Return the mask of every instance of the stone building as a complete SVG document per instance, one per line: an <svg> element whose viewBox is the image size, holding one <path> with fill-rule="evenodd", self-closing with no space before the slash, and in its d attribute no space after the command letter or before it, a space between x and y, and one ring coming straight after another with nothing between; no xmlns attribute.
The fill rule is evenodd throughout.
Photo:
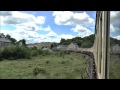
<svg viewBox="0 0 120 90"><path fill-rule="evenodd" d="M58 44L57 49L61 50L65 50L68 46L69 45L59 45Z"/></svg>
<svg viewBox="0 0 120 90"><path fill-rule="evenodd" d="M72 43L68 45L67 49L70 50L75 50L79 49L79 45L78 47L77 43Z"/></svg>
<svg viewBox="0 0 120 90"><path fill-rule="evenodd" d="M5 36L3 33L0 33L0 47L4 47L10 45L11 41L7 38Z"/></svg>
<svg viewBox="0 0 120 90"><path fill-rule="evenodd" d="M111 49L110 47L111 53L120 53L120 46L118 44L115 44L111 45Z"/></svg>

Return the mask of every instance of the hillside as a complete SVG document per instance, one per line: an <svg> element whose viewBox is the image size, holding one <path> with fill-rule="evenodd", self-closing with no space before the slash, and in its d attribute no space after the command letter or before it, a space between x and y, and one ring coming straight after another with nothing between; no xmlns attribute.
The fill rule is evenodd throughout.
<svg viewBox="0 0 120 90"><path fill-rule="evenodd" d="M44 42L40 43L28 44L27 45L28 47L32 47L36 46L38 48L42 48L44 46L50 47L52 44L52 46L63 45L69 45L71 42L76 43L77 43L77 45L81 48L89 48L93 46L95 36L93 33L92 35L82 38L81 37L77 37L70 39L64 40L66 39L61 38L61 39L60 43ZM114 38L110 37L110 45L115 44L119 44L120 47L120 40L118 40Z"/></svg>
<svg viewBox="0 0 120 90"><path fill-rule="evenodd" d="M81 37L77 37L70 39L64 40L66 39L61 39L60 43L58 44L68 45L72 42L77 43L78 46L82 48L89 48L93 46L95 36L93 33L92 35L82 38ZM110 45L115 44L119 44L120 46L120 40L118 40L114 38L110 37Z"/></svg>
<svg viewBox="0 0 120 90"><path fill-rule="evenodd" d="M28 47L34 47L34 46L38 48L42 48L44 46L50 47L51 46L51 42L43 42L41 43L37 43L31 44L27 44Z"/></svg>

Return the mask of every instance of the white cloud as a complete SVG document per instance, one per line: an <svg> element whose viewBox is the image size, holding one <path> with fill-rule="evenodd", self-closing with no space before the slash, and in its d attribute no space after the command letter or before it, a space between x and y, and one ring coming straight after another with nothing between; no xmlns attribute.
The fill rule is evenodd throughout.
<svg viewBox="0 0 120 90"><path fill-rule="evenodd" d="M20 30L11 30L13 31L6 30L2 30L2 34L3 32L6 36L6 34L12 35L10 36L14 38L18 41L21 39L25 39L27 42L28 43L33 43L48 42L58 42L59 43L61 39L62 38L66 39L70 39L74 37L76 37L70 34L66 34L58 35L53 31L52 30L50 31L46 34L40 34L35 31L30 31L22 30L18 29Z"/></svg>
<svg viewBox="0 0 120 90"><path fill-rule="evenodd" d="M116 27L112 24L110 24L110 32L113 32L120 31L120 27Z"/></svg>
<svg viewBox="0 0 120 90"><path fill-rule="evenodd" d="M88 29L87 28L80 25L76 25L76 27L71 29L72 31L77 32L79 33L77 34L81 37L89 36L90 35L94 33L92 32Z"/></svg>
<svg viewBox="0 0 120 90"><path fill-rule="evenodd" d="M36 19L36 23L40 24L44 24L45 22L45 17L41 16L38 16Z"/></svg>
<svg viewBox="0 0 120 90"><path fill-rule="evenodd" d="M54 32L52 31L47 34L45 35L48 37L56 37L58 35Z"/></svg>
<svg viewBox="0 0 120 90"><path fill-rule="evenodd" d="M50 26L48 25L46 28L40 27L39 30L50 31L52 31Z"/></svg>
<svg viewBox="0 0 120 90"><path fill-rule="evenodd" d="M0 17L2 25L11 25L15 27L16 27L16 29L11 31L9 30L1 30L2 33L11 35L11 37L15 38L18 42L21 39L25 39L27 42L28 43L45 42L43 41L47 42L52 41L56 40L55 41L59 42L59 38L55 38L55 40L54 37L57 37L57 34L50 29L52 28L48 25L47 27L43 27L40 25L45 23L45 17L43 16L39 16L35 17L34 15L25 13L26 12L10 11L6 11L4 12L0 12L3 14L0 14ZM40 33L36 32L40 30L47 31L47 34L38 34Z"/></svg>
<svg viewBox="0 0 120 90"><path fill-rule="evenodd" d="M10 11L0 11L0 15L3 16L8 16L12 15L12 12Z"/></svg>
<svg viewBox="0 0 120 90"><path fill-rule="evenodd" d="M86 12L82 12L78 13L69 11L57 11L53 12L53 14L54 18L55 16L54 20L55 24L60 25L75 25L76 27L71 29L72 31L77 32L79 33L77 34L81 37L84 37L89 35L92 34L93 34L90 30L85 27L86 26L93 27L95 23L93 18L90 17Z"/></svg>
<svg viewBox="0 0 120 90"><path fill-rule="evenodd" d="M55 16L54 21L57 25L70 25L74 24L77 25L75 24L88 25L94 25L94 19L89 16L86 12L80 13L74 13L70 11L55 11L54 13L53 11L53 16Z"/></svg>
<svg viewBox="0 0 120 90"><path fill-rule="evenodd" d="M26 23L19 24L15 26L17 30L19 29L29 31L36 31L40 29L40 27L33 23L28 23L30 22Z"/></svg>
<svg viewBox="0 0 120 90"><path fill-rule="evenodd" d="M29 23L41 24L44 24L45 22L45 17L43 16L39 16L35 17L34 15L25 13L26 12L12 11L1 11L0 13L2 13L0 16L2 17L1 20L2 23L7 24L13 24L14 25L19 24L26 23L30 22Z"/></svg>
<svg viewBox="0 0 120 90"><path fill-rule="evenodd" d="M16 11L7 11L3 12L3 10L0 15L2 25L11 25L15 27L16 29L11 31L9 30L2 30L2 33L11 35L11 37L15 38L18 42L20 39L24 39L28 42L26 43L47 42L58 42L62 39L60 38L69 39L75 37L69 34L56 35L58 34L54 32L49 25L47 27L43 27L40 25L45 23L45 16L39 16L35 17L34 15L25 13L24 11L20 12ZM40 30L47 31L47 34L38 34L40 33L36 32ZM71 14L72 15L73 15L72 12L66 12L68 13L67 15ZM78 17L76 13L74 17L76 19ZM61 16L64 18L68 18L68 16Z"/></svg>
<svg viewBox="0 0 120 90"><path fill-rule="evenodd" d="M63 34L59 36L61 37L59 38L70 39L71 39L75 37L76 36L74 36L70 34Z"/></svg>
<svg viewBox="0 0 120 90"><path fill-rule="evenodd" d="M88 30L87 28L79 25L76 25L76 27L71 29L72 30L75 32L84 32Z"/></svg>
<svg viewBox="0 0 120 90"><path fill-rule="evenodd" d="M119 23L120 25L120 11L111 11L110 16L110 20L111 22L109 23L114 24Z"/></svg>
<svg viewBox="0 0 120 90"><path fill-rule="evenodd" d="M113 37L117 39L120 40L120 35Z"/></svg>
<svg viewBox="0 0 120 90"><path fill-rule="evenodd" d="M119 31L120 33L120 11L111 11L110 14L110 32L114 33Z"/></svg>
<svg viewBox="0 0 120 90"><path fill-rule="evenodd" d="M12 37L16 39L18 42L20 39L24 39L28 42L26 43L33 43L48 42L59 42L60 41L60 37L54 32L52 30L50 31L46 34L40 34L35 31L27 31L23 29L17 29L15 30L11 30L13 31L7 30L2 30L0 31L6 35L7 34L8 34Z"/></svg>
<svg viewBox="0 0 120 90"><path fill-rule="evenodd" d="M45 16L39 16L35 17L34 15L25 13L26 12L12 11L0 11L1 15L0 13L0 20L1 18L0 24L3 25L11 25L17 28L15 29L18 30L22 30L33 31L42 30L47 31L51 31L51 30L50 26L48 26L44 28L40 25L45 23Z"/></svg>

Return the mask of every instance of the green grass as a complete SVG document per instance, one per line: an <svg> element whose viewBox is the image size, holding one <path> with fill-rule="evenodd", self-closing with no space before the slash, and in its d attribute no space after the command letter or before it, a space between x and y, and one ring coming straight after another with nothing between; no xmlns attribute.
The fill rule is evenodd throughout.
<svg viewBox="0 0 120 90"><path fill-rule="evenodd" d="M111 55L110 58L110 74L109 72L110 79L120 79L120 57L117 55Z"/></svg>
<svg viewBox="0 0 120 90"><path fill-rule="evenodd" d="M86 63L87 63L89 59L86 55L86 58L83 58L82 55L65 55L64 57L55 55L53 54L54 55L40 56L32 57L32 59L28 59L12 60L6 60L0 61L0 79L81 79L81 75L85 76L83 77L86 78L87 78L87 75L85 69L87 65Z"/></svg>

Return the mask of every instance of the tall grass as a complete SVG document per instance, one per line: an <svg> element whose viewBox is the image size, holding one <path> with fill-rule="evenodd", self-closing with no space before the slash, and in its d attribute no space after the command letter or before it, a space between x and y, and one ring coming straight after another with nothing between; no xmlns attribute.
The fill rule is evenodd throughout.
<svg viewBox="0 0 120 90"><path fill-rule="evenodd" d="M119 55L110 55L110 62L109 66L110 64L109 71L109 78L112 79L120 79L120 59Z"/></svg>
<svg viewBox="0 0 120 90"><path fill-rule="evenodd" d="M33 56L31 60L25 59L13 60L15 61L6 60L0 61L0 78L7 79L25 79L23 78L30 79L77 79L86 78L86 74L85 73L84 68L86 68L85 62L89 60L85 59L87 58L83 59L81 55L67 55L66 53L63 60L63 56L59 57L54 54L52 55L48 55L44 56L40 55L34 57ZM74 59L71 59L72 58Z"/></svg>
<svg viewBox="0 0 120 90"><path fill-rule="evenodd" d="M17 59L27 59L25 58L29 59L30 57L30 50L27 48L23 46L18 46L10 45L12 46L8 46L3 49L4 50L0 50L0 56L4 59L10 59L8 60Z"/></svg>
<svg viewBox="0 0 120 90"><path fill-rule="evenodd" d="M48 55L52 55L53 53L50 52L46 50L47 51L40 50L34 47L32 48L28 48L23 46L19 46L11 45L12 46L8 46L2 49L0 47L0 60L9 59L9 60L22 59L30 59L32 57L38 56L39 55L44 56Z"/></svg>

